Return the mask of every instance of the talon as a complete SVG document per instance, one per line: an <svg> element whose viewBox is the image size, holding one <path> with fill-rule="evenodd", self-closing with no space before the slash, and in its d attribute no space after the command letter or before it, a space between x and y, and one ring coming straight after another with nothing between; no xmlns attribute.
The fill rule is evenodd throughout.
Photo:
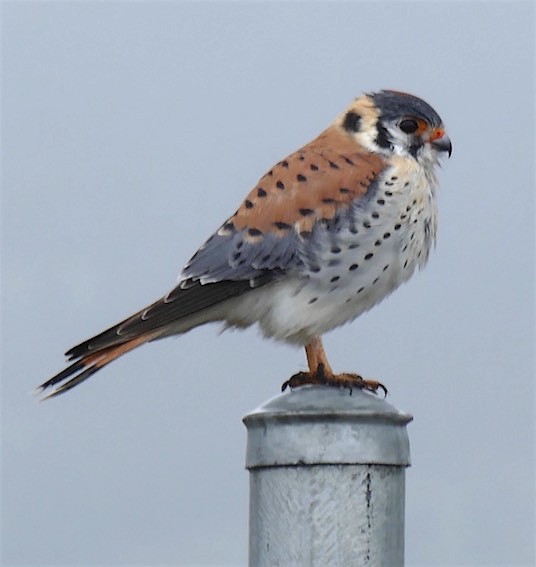
<svg viewBox="0 0 536 567"><path fill-rule="evenodd" d="M307 384L316 385L323 385L348 389L351 397L354 388L357 388L368 391L377 395L379 389L383 391L385 399L388 392L387 388L381 383L377 381L363 379L362 377L357 374L346 373L340 374L327 374L321 363L314 374L309 372L300 372L295 374L282 384L281 391L283 392L288 388L293 389Z"/></svg>
<svg viewBox="0 0 536 567"><path fill-rule="evenodd" d="M319 384L323 383L318 376L309 372L298 372L292 376L280 386L283 393L287 388L291 388L291 389L308 384Z"/></svg>
<svg viewBox="0 0 536 567"><path fill-rule="evenodd" d="M308 384L317 385L325 385L333 387L347 388L351 397L354 388L357 388L368 391L377 395L379 389L383 391L385 399L388 392L387 388L381 383L377 381L364 379L358 374L350 373L334 374L327 360L321 340L318 336L305 346L309 371L305 372L299 372L295 374L282 384L281 391L283 392L288 388L294 388Z"/></svg>

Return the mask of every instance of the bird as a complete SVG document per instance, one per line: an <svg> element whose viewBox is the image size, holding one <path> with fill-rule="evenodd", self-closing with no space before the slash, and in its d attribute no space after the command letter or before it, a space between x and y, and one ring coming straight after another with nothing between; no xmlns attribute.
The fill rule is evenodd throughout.
<svg viewBox="0 0 536 567"><path fill-rule="evenodd" d="M282 386L282 390L312 384L388 392L382 383L351 373L335 373L329 363L321 339L326 332L352 321L384 299L426 264L437 236L437 168L443 155L451 156L452 145L439 114L425 101L409 93L393 90L380 90L359 95L319 136L270 168L244 198L235 213L224 221L183 267L176 285L164 296L129 317L65 352L72 364L39 386L44 399L65 393L128 352L150 342L186 332L205 323L220 322L224 327L241 328L257 325L265 337L305 347L308 370L294 374Z"/></svg>

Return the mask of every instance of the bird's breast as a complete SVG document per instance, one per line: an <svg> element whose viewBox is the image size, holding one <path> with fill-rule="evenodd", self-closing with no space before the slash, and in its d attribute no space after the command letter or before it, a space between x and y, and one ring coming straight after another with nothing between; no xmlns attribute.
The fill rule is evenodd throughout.
<svg viewBox="0 0 536 567"><path fill-rule="evenodd" d="M343 209L331 221L317 224L308 239L303 242L302 265L242 302L242 315L258 322L266 335L293 342L306 343L313 337L352 320L379 302L410 277L417 267L426 263L436 233L436 211L433 187L419 169L405 171L392 167L376 180L366 195Z"/></svg>

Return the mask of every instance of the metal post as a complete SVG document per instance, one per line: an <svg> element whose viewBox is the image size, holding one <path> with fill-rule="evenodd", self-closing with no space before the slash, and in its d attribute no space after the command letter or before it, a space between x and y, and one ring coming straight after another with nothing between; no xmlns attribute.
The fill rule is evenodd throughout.
<svg viewBox="0 0 536 567"><path fill-rule="evenodd" d="M276 397L243 418L248 431L246 466L250 473L250 518L249 567L359 567L401 567L404 563L404 515L405 469L410 463L409 446L406 425L413 417L399 411L377 396L358 390L353 391L319 386L306 386Z"/></svg>

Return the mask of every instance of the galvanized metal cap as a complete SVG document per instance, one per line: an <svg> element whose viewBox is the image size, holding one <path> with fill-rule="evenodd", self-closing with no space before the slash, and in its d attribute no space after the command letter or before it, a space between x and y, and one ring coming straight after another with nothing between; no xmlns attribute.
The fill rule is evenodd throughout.
<svg viewBox="0 0 536 567"><path fill-rule="evenodd" d="M411 415L401 412L376 395L355 389L350 396L349 390L320 386L305 386L273 398L243 418L248 431L246 468L310 465L317 464L379 464L401 466L410 466L409 441L406 428L407 423L413 419Z"/></svg>

